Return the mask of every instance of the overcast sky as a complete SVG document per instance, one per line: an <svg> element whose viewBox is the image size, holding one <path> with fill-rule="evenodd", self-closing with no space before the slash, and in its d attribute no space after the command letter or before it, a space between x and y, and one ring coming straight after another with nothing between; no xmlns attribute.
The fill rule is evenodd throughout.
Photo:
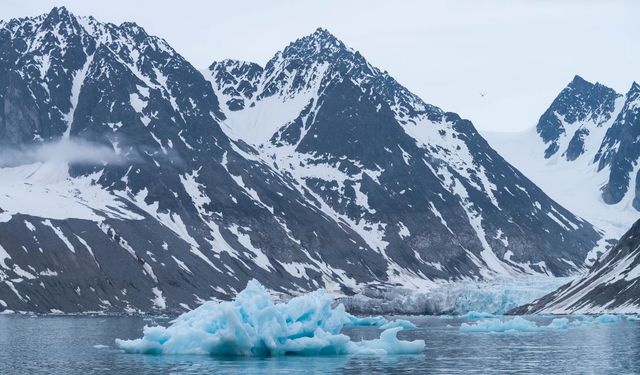
<svg viewBox="0 0 640 375"><path fill-rule="evenodd" d="M479 130L516 131L531 127L561 89L577 74L592 82L599 81L624 94L634 80L640 81L640 1L545 0L469 1L316 0L194 1L124 0L96 1L70 0L48 1L0 0L0 18L5 19L47 13L54 5L64 5L77 15L92 15L99 20L113 22L134 21L151 33L163 37L198 68L206 68L214 59L235 58L257 62L262 65L276 52L297 38L310 33L318 27L326 28L352 48L358 50L374 65L387 71L401 83L428 102L471 119Z"/></svg>

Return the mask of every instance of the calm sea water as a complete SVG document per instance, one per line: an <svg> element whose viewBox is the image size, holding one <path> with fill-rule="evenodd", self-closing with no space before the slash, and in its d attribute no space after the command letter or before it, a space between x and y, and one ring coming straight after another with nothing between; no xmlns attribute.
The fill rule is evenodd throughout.
<svg viewBox="0 0 640 375"><path fill-rule="evenodd" d="M640 373L640 322L623 321L615 324L602 324L564 330L513 334L461 333L458 328L464 320L433 317L414 317L408 318L418 325L418 329L401 333L400 337L406 339L425 339L427 348L422 355L372 357L362 356L252 358L213 358L205 356L156 356L125 354L114 348L114 338L139 338L144 324L166 323L166 320L151 320L137 317L54 317L0 316L0 374L129 374L152 373L209 374L272 374L355 373L466 374L627 374ZM380 332L373 328L359 328L346 331L354 340L374 337ZM551 319L535 318L544 323Z"/></svg>

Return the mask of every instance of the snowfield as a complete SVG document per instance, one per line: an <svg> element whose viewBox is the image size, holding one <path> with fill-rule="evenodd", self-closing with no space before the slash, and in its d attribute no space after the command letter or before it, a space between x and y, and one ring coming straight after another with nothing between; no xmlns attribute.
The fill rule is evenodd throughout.
<svg viewBox="0 0 640 375"><path fill-rule="evenodd" d="M619 203L610 205L605 203L602 198L600 189L606 184L609 176L609 166L598 172L598 164L593 162L593 156L598 149L599 144L587 144L585 153L573 161L568 161L558 153L548 159L543 158L544 151L546 146L536 132L535 127L526 131L510 133L482 132L484 136L492 147L496 149L505 159L521 171L551 197L573 213L585 219L605 232L605 237L617 239L625 233L635 221L640 218L640 214L632 205L635 192L631 188ZM595 135L589 139L596 139Z"/></svg>

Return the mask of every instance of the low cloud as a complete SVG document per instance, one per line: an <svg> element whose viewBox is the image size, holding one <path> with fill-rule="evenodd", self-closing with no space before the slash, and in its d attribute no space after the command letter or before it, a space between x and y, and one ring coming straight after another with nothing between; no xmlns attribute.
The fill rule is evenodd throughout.
<svg viewBox="0 0 640 375"><path fill-rule="evenodd" d="M57 141L19 147L3 147L0 151L0 167L9 167L40 162L51 162L90 165L117 164L121 164L126 161L125 157L119 154L111 147L106 145L78 139L64 139Z"/></svg>

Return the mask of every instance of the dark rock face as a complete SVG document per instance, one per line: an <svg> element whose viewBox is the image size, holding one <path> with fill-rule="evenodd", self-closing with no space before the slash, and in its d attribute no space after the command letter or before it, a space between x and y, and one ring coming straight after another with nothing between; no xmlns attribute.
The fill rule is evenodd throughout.
<svg viewBox="0 0 640 375"><path fill-rule="evenodd" d="M606 255L599 259L585 276L561 287L557 290L530 304L515 309L512 313L521 314L538 312L563 313L638 313L640 309L640 288L638 284L640 280L640 221L637 221L632 227Z"/></svg>
<svg viewBox="0 0 640 375"><path fill-rule="evenodd" d="M572 138L566 151L560 150L559 139L561 135L566 134L568 130L566 127L583 122L593 122L597 127L610 120L615 108L615 99L620 96L612 89L598 83L593 84L576 75L573 80L558 96L547 110L541 117L536 127L538 133L548 147L545 151L544 157L548 159L559 151L562 151L567 160L574 160L584 152L584 136L590 130L582 128L577 131Z"/></svg>
<svg viewBox="0 0 640 375"><path fill-rule="evenodd" d="M278 292L291 293L323 287L348 293L365 284L424 285L427 279L483 278L496 274L542 273L565 275L580 268L586 254L600 238L591 226L560 207L491 149L468 121L425 103L324 30L294 42L265 66L227 61L211 65L213 85L163 41L131 23L115 25L75 16L63 8L54 8L50 14L0 23L0 141L5 149L29 150L29 164L0 165L0 309L44 312L186 310L209 298L229 298L254 277ZM291 118L275 125L260 143L237 135L247 124L242 115L268 109L280 111L279 103L286 103Z"/></svg>
<svg viewBox="0 0 640 375"><path fill-rule="evenodd" d="M213 75L217 90L220 96L226 98L225 105L232 111L240 110L245 108L245 98L251 99L255 93L256 88L255 84L262 74L264 69L255 63L248 63L232 60L225 60L220 62L214 62L209 68Z"/></svg>
<svg viewBox="0 0 640 375"><path fill-rule="evenodd" d="M609 204L615 204L621 201L629 190L634 191L633 207L640 211L640 199L638 195L640 188L638 184L638 172L637 165L640 158L640 86L635 81L625 97L625 102L622 110L611 127L607 131L599 150L595 157L599 170L609 166L609 178L607 183L602 189L602 196L604 201Z"/></svg>

